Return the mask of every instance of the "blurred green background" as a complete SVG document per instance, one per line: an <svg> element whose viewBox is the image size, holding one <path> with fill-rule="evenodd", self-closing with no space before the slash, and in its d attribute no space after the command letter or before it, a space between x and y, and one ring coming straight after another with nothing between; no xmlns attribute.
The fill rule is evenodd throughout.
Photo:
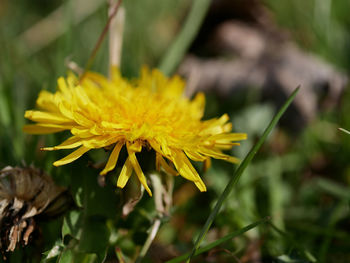
<svg viewBox="0 0 350 263"><path fill-rule="evenodd" d="M68 135L30 136L22 133L22 127L25 123L24 111L35 107L35 99L41 89L55 90L57 78L67 73L65 62L69 59L84 67L93 48L107 20L107 3L102 0L69 1L55 0L48 1L0 0L0 167L11 165L32 164L49 172L58 184L69 186L76 199L80 199L86 210L70 212L65 219L61 218L51 223L43 223L43 245L28 247L24 252L20 249L10 258L10 262L35 262L40 256L30 259L30 253L40 254L58 244L61 252L58 262L68 262L73 258L78 262L98 262L107 253L109 262L118 262L113 253L115 245L120 247L125 257L131 257L142 243L152 220L153 201L145 196L134 212L126 219L118 219L120 191L109 185L109 191L100 188L96 182L96 172L86 167L87 160L102 160L107 158L102 151L84 158L74 165L58 168L52 167L52 162L65 155L65 152L42 152L38 149L44 145L54 145ZM212 241L266 216L271 216L271 221L275 228L265 224L193 260L199 262L350 262L350 223L349 212L350 190L350 136L338 131L337 127L350 128L350 94L346 88L336 107L320 108L316 116L299 132L295 132L286 125L275 130L244 174L238 186L229 197L208 235L207 242ZM350 2L346 0L307 0L282 1L266 0L261 3L268 9L277 24L304 50L314 53L346 74L350 73ZM125 0L123 4L126 11L125 29L121 68L124 76L136 77L142 64L156 66L175 37L188 13L192 2L183 0ZM189 183L176 179L172 216L163 226L145 262L162 262L161 251L168 255L180 255L188 251L232 173L234 166L215 160L211 169L203 176L208 186L208 193L200 193ZM231 116L236 131L247 133L249 138L240 148L234 149L234 153L242 159L272 118L276 107L268 101L262 102L259 89L255 89L238 98L236 93L224 99L212 93L207 95L207 116L218 116L226 111ZM106 74L108 67L108 42L104 41L91 68ZM47 31L34 36L24 34L38 22L46 18L53 12L60 12ZM61 223L75 217L83 221L76 224L78 230L69 229L61 235ZM75 256L68 248L74 239L87 241L74 249Z"/></svg>

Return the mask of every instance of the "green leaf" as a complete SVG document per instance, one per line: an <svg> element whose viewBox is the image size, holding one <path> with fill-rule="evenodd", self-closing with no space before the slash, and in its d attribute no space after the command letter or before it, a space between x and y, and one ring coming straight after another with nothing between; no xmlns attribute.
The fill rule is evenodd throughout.
<svg viewBox="0 0 350 263"><path fill-rule="evenodd" d="M71 250L64 250L59 259L58 263L72 263L73 261L73 251Z"/></svg>
<svg viewBox="0 0 350 263"><path fill-rule="evenodd" d="M282 255L278 257L278 261L276 262L281 263L309 263L309 261L307 261L297 258L295 258L289 255Z"/></svg>
<svg viewBox="0 0 350 263"><path fill-rule="evenodd" d="M89 254L82 253L78 253L72 250L67 250L63 252L58 262L59 263L73 263L77 262L82 263L95 263L97 259L97 256L98 255L89 253Z"/></svg>
<svg viewBox="0 0 350 263"><path fill-rule="evenodd" d="M109 232L106 223L105 218L96 216L92 216L85 219L84 225L84 229L83 229L78 247L79 251L91 253L92 252L98 254L99 256L104 255L105 251L108 246L109 236Z"/></svg>
<svg viewBox="0 0 350 263"><path fill-rule="evenodd" d="M217 215L222 205L227 198L229 194L237 183L246 168L265 141L267 137L294 99L297 93L298 93L299 87L297 87L288 99L277 113L265 130L263 134L259 140L250 151L234 173L232 178L231 178L223 192L219 198L215 206L202 229L199 236L196 241L194 245L191 253L186 262L190 262L190 260L196 253L196 252Z"/></svg>
<svg viewBox="0 0 350 263"><path fill-rule="evenodd" d="M80 237L79 235L81 224L80 226L81 222L78 220L81 219L81 211L73 210L74 211L70 211L65 217L63 222L62 231L62 237L63 241L65 237L67 235L69 235L77 239L81 238Z"/></svg>
<svg viewBox="0 0 350 263"><path fill-rule="evenodd" d="M70 262L102 262L106 255L109 244L110 233L107 226L108 220L116 219L118 203L119 201L114 191L115 187L109 181L105 187L101 187L97 182L98 174L95 170L79 164L73 168L71 179L71 187L75 195L81 206L81 208L71 211L65 216L62 228L62 238L66 246L64 251L61 256L60 260L66 260L65 262L69 262L68 260L74 260Z"/></svg>
<svg viewBox="0 0 350 263"><path fill-rule="evenodd" d="M40 262L43 263L55 262L55 260L54 259L62 253L63 249L63 245L61 240L55 242L54 246L49 250L42 253L43 255L43 256Z"/></svg>

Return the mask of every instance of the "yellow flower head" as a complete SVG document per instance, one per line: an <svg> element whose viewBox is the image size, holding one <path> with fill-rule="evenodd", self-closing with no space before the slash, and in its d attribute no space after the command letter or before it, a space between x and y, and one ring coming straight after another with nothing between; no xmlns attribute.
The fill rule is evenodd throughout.
<svg viewBox="0 0 350 263"><path fill-rule="evenodd" d="M114 69L110 80L96 73L88 72L80 83L72 73L67 79L58 78L58 90L53 94L47 91L41 91L37 100L38 110L30 110L25 112L25 117L35 122L24 127L24 131L33 134L44 134L70 130L72 136L58 146L43 148L45 150L54 150L79 148L64 158L55 162L55 166L67 164L77 159L91 149L114 146L105 167L100 174L104 175L115 168L121 148L126 146L128 157L124 164L116 184L123 189L134 170L141 183L151 196L151 191L148 186L146 178L137 160L136 153L141 152L142 148L153 149L156 154L156 166L158 170L162 167L166 172L175 175L180 175L193 182L202 191L206 191L206 187L189 160L204 162L208 163L211 158L221 159L235 163L239 161L234 157L225 154L221 151L230 149L235 145L239 145L237 141L246 139L246 134L238 133L231 133L232 126L226 114L218 118L202 121L205 101L202 93L197 94L193 100L183 97L185 82L179 77L167 78L160 71L143 68L140 79L132 81L128 81L122 78L118 70Z"/></svg>

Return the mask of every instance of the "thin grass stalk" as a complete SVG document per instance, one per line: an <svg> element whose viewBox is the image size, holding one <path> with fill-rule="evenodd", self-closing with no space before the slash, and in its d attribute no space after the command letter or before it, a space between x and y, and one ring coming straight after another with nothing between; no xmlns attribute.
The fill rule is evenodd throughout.
<svg viewBox="0 0 350 263"><path fill-rule="evenodd" d="M299 90L299 87L297 87L290 96L271 121L265 130L263 134L257 143L253 147L244 159L232 176L223 192L219 198L214 208L211 212L196 241L194 245L191 253L186 262L190 262L191 259L195 254L209 229L216 217L222 205L229 195L233 188L237 183L244 171L262 145L265 141L267 137L294 99Z"/></svg>
<svg viewBox="0 0 350 263"><path fill-rule="evenodd" d="M140 253L138 257L135 262L136 263L141 263L142 260L146 255L158 232L161 225L161 219L159 218L157 218L154 222L151 229L146 241L143 247L142 248Z"/></svg>
<svg viewBox="0 0 350 263"><path fill-rule="evenodd" d="M172 200L173 186L174 180L173 176L166 174L166 183L167 189L165 189L163 184L161 178L160 174L153 172L150 176L154 191L154 200L157 212L158 212L157 218L155 219L148 236L146 241L143 246L135 262L136 263L140 263L146 255L158 232L161 226L163 220L165 216L168 216L171 208Z"/></svg>
<svg viewBox="0 0 350 263"><path fill-rule="evenodd" d="M80 78L80 80L84 78L85 73L90 69L93 63L96 56L97 52L102 44L105 37L108 32L110 25L120 6L122 2L122 0L118 0L118 1L115 5L112 11L110 11L110 14L106 24L92 52L90 56L84 69L84 71Z"/></svg>

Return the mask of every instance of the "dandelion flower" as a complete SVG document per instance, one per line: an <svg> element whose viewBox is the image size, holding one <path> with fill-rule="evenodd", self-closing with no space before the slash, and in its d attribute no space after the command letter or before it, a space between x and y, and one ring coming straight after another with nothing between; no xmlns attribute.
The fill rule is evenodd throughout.
<svg viewBox="0 0 350 263"><path fill-rule="evenodd" d="M234 145L239 145L238 141L246 139L246 134L240 133L232 133L232 126L227 115L208 120L202 120L205 101L204 96L201 92L191 100L183 96L185 84L183 80L177 76L170 78L165 77L160 71L143 68L139 79L131 81L122 78L118 69L113 69L112 78L108 79L98 73L88 72L80 82L72 73L65 79L61 77L58 81L58 90L53 94L47 91L41 91L37 100L37 110L29 110L25 112L25 117L36 123L24 126L24 132L35 134L45 134L69 130L72 136L58 146L42 148L46 150L77 149L62 159L54 162L55 167L73 162L91 149L109 147L113 148L106 165L100 174L104 175L115 168L121 148L126 147L128 155L117 181L117 186L123 188L134 171L140 182L151 196L151 191L147 184L147 180L137 160L137 154L144 148L154 150L157 169L163 168L166 172L175 175L180 175L188 180L193 181L200 191L206 191L206 187L190 160L209 163L211 158L221 159L234 163L238 162L237 158L225 154L221 151L231 149Z"/></svg>

